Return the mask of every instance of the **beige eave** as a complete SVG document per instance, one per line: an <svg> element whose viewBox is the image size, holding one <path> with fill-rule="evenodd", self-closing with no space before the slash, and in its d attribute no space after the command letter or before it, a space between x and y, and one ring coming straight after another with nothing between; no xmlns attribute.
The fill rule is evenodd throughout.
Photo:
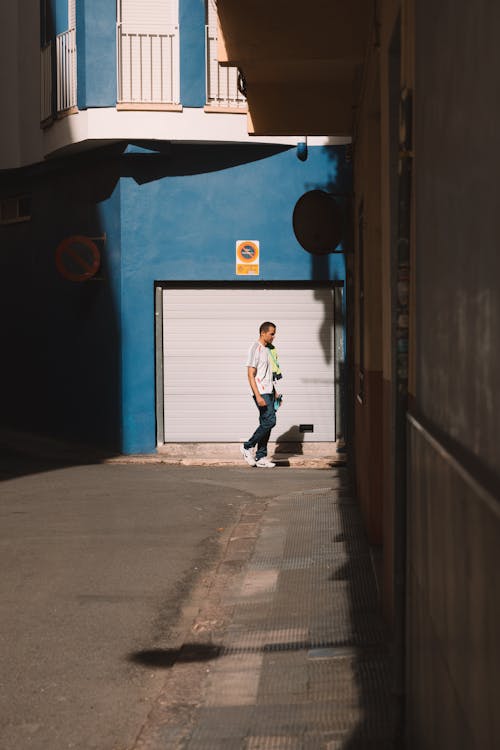
<svg viewBox="0 0 500 750"><path fill-rule="evenodd" d="M219 60L221 64L237 65L243 73L246 81L248 108L248 132L257 135L352 135L353 113L373 14L374 0L309 0L300 3L295 0L217 0L219 23Z"/></svg>

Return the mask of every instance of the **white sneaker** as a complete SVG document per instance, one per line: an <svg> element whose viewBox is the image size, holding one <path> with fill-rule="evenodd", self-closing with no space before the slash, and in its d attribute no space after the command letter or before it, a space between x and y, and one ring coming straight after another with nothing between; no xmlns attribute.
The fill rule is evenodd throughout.
<svg viewBox="0 0 500 750"><path fill-rule="evenodd" d="M252 467L256 465L256 462L254 457L250 449L246 449L242 444L240 447L240 451L245 461Z"/></svg>
<svg viewBox="0 0 500 750"><path fill-rule="evenodd" d="M255 462L255 466L265 468L272 468L276 466L276 464L264 457Z"/></svg>

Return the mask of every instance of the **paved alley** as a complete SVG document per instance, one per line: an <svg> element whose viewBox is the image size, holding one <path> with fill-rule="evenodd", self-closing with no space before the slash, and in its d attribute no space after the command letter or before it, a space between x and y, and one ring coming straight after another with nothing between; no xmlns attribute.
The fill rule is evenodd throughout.
<svg viewBox="0 0 500 750"><path fill-rule="evenodd" d="M244 467L177 467L161 465L96 464L73 466L31 462L11 457L1 464L0 500L1 628L0 639L0 745L3 750L112 750L241 748L245 750L295 748L389 748L392 728L386 634L378 612L375 579L356 504L350 495L345 469L316 470L279 468L265 472Z"/></svg>

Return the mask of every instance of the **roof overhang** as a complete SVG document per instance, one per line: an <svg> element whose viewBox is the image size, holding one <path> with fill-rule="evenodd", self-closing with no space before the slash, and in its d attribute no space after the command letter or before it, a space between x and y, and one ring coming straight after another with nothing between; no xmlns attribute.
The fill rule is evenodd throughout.
<svg viewBox="0 0 500 750"><path fill-rule="evenodd" d="M219 63L238 66L245 79L248 108L248 132L257 135L328 135L351 136L353 128L353 110L357 101L363 64L374 13L374 0L308 0L300 3L296 0L217 0L219 23Z"/></svg>

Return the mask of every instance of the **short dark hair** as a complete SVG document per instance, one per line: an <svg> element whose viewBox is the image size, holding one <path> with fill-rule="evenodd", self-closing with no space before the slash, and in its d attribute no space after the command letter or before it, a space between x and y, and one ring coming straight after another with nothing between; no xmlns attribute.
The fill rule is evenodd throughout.
<svg viewBox="0 0 500 750"><path fill-rule="evenodd" d="M276 325L272 322L268 321L264 321L260 326L259 330L259 334L265 333L271 328L275 328L276 330Z"/></svg>

